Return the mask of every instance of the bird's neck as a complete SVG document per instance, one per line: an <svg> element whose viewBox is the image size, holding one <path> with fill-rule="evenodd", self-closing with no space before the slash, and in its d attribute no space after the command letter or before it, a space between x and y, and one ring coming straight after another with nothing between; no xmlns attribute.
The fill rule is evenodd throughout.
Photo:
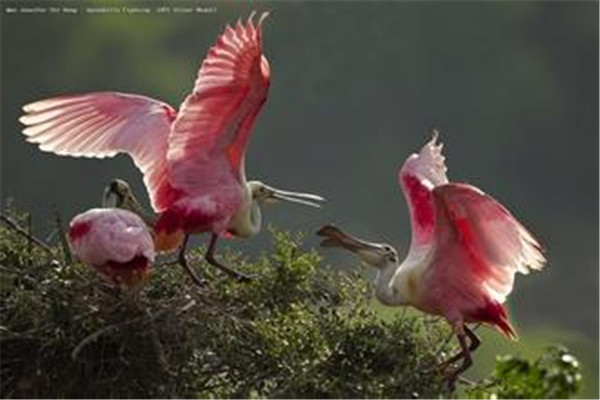
<svg viewBox="0 0 600 400"><path fill-rule="evenodd" d="M147 210L135 199L131 203L123 207L124 208L137 214L150 228L154 229L158 220L158 216L152 212Z"/></svg>
<svg viewBox="0 0 600 400"><path fill-rule="evenodd" d="M400 264L391 262L379 269L375 282L376 290L375 294L378 300L385 305L394 306L398 306L411 304L415 295L415 283L413 275L410 270L404 263Z"/></svg>
<svg viewBox="0 0 600 400"><path fill-rule="evenodd" d="M386 305L393 306L402 304L402 298L400 298L397 291L394 286L394 277L398 268L398 263L389 262L378 270L375 282L375 295L380 302Z"/></svg>
<svg viewBox="0 0 600 400"><path fill-rule="evenodd" d="M242 205L239 212L234 217L231 224L231 230L236 236L244 238L256 235L260 231L262 223L262 217L260 207L257 201L254 200L252 194L248 185L246 183L244 192Z"/></svg>

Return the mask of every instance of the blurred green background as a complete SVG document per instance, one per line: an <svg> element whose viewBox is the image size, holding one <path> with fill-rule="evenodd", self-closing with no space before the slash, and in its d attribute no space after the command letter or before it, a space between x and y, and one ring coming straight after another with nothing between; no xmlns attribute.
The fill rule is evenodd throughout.
<svg viewBox="0 0 600 400"><path fill-rule="evenodd" d="M141 176L125 155L112 160L80 160L43 153L24 141L18 121L22 104L59 94L111 90L144 94L178 105L191 88L200 62L226 23L248 15L252 9L272 11L264 27L264 51L273 69L270 96L256 127L247 158L247 174L279 187L320 193L331 201L321 212L286 205L266 210L266 221L284 228L309 232L309 246L318 243L311 235L322 223L335 222L361 237L392 242L403 254L409 245L410 229L407 209L396 182L397 170L409 154L417 150L428 138L426 131L434 125L442 132L450 179L473 183L500 200L535 233L548 250L549 268L542 273L518 277L508 305L522 340L514 344L488 329L472 376L488 374L496 353L535 353L545 345L559 342L570 346L585 366L585 397L598 397L598 318L599 314L598 205L598 2L251 2L177 2L172 5L215 7L215 13L183 15L8 15L5 8L24 4L4 1L1 19L1 199L14 198L17 205L32 212L36 229L41 233L49 232L53 206L66 218L98 204L103 187L114 176L131 181L137 193L144 193ZM268 234L228 244L254 257L264 249ZM344 254L329 252L325 255L331 263L356 268L356 261ZM90 5L150 5L140 1L127 3L84 3ZM80 5L74 2L53 2L58 5Z"/></svg>

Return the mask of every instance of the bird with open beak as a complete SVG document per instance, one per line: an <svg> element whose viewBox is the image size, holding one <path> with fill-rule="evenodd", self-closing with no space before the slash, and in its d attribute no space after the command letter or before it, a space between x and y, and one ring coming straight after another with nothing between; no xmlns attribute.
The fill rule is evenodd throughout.
<svg viewBox="0 0 600 400"><path fill-rule="evenodd" d="M400 263L397 252L391 245L361 240L331 225L325 226L316 233L325 238L320 245L327 247L340 247L357 255L364 264L377 269L375 295L381 303L392 306L410 305L426 313L444 317L453 328L462 350L439 366L452 382L472 364L471 353L481 344L479 339L467 323L482 322L491 325L510 338L516 339L516 333L510 322L503 304L513 288L514 277L517 272L526 274L533 270L541 270L546 262L541 246L529 231L500 203L474 186L448 181L441 144L437 144L437 132L418 154L410 155L400 170L399 181L409 207L412 229L411 246L405 259ZM460 359L464 362L454 369L447 369Z"/></svg>
<svg viewBox="0 0 600 400"><path fill-rule="evenodd" d="M156 218L152 225L160 248L181 245L179 260L194 281L202 286L201 281L188 265L185 250L190 234L207 233L211 235L205 258L211 264L239 280L248 280L248 276L221 263L214 256L218 239L226 234L245 238L257 234L261 228L260 205L277 201L285 201L315 206L324 201L320 196L278 190L257 181L248 181L246 175L246 153L255 123L268 97L272 72L262 46L262 26L269 13L262 13L256 20L254 11L246 21L239 20L233 27L227 25L201 64L192 89L178 109L158 100L141 95L116 92L100 92L61 96L36 101L23 107L24 115L20 118L27 141L38 144L40 150L77 157L112 157L120 153L127 153L144 175L144 181Z"/></svg>

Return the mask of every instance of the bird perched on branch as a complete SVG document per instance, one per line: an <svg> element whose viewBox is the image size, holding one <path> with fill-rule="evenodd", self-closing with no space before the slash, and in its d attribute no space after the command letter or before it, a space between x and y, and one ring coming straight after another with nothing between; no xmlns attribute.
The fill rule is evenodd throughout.
<svg viewBox="0 0 600 400"><path fill-rule="evenodd" d="M68 235L70 246L79 259L99 271L101 275L119 286L134 287L144 282L148 279L151 266L155 257L155 250L153 240L147 227L140 217L130 211L112 208L94 208L72 218Z"/></svg>
<svg viewBox="0 0 600 400"><path fill-rule="evenodd" d="M400 170L399 183L409 206L412 230L411 246L406 257L401 263L396 249L387 244L368 242L354 237L331 225L323 226L317 234L326 238L320 244L325 247L341 247L358 255L364 264L378 269L375 293L379 301L390 306L410 305L426 313L444 317L453 328L461 348L460 352L440 365L451 382L472 364L471 354L480 344L479 338L467 324L473 322L482 322L492 325L508 337L515 339L516 335L503 304L513 288L514 275L518 272L527 274L532 270L541 270L547 262L539 243L508 210L493 198L471 184L448 182L441 144L437 144L437 132L418 154L410 155ZM453 370L445 369L461 359L463 363Z"/></svg>
<svg viewBox="0 0 600 400"><path fill-rule="evenodd" d="M62 155L103 158L125 153L131 156L135 164L142 172L156 217L153 225L157 242L172 246L181 244L180 262L198 284L202 282L188 266L185 256L185 248L190 234L210 232L211 239L205 256L208 262L236 278L247 279L245 275L218 262L214 256L218 238L226 234L245 238L259 233L262 221L260 205L283 200L317 207L325 199L315 195L278 190L258 181L247 181L245 170L245 153L255 121L267 98L271 74L269 63L262 53L262 24L268 13L263 13L255 24L253 12L246 22L238 21L234 28L227 26L202 63L192 91L177 110L165 103L145 96L113 92L104 92L63 96L34 102L23 107L25 114L19 119L26 127L23 132L29 142L38 144L40 149Z"/></svg>

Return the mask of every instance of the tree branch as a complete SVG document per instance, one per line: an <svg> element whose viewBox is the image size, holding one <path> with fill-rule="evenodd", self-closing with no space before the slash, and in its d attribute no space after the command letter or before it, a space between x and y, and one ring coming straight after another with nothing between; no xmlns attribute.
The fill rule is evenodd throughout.
<svg viewBox="0 0 600 400"><path fill-rule="evenodd" d="M22 236L28 239L30 243L34 243L38 246L43 249L51 255L54 256L54 253L51 247L38 238L34 236L21 227L13 220L7 216L0 212L0 219L9 227Z"/></svg>

